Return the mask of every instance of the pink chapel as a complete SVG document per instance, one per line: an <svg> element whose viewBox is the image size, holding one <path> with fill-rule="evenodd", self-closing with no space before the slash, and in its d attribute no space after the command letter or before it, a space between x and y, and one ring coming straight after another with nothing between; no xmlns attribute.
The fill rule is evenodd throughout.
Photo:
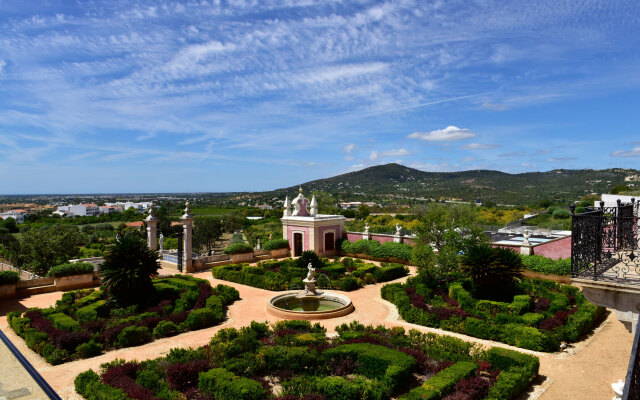
<svg viewBox="0 0 640 400"><path fill-rule="evenodd" d="M293 201L289 201L288 196L285 200L283 217L281 219L283 226L283 238L289 241L290 250L293 257L300 256L303 251L312 250L322 257L332 256L336 254L336 240L343 238L344 230L345 217L341 215L332 215L318 214L317 210L318 206L314 195L310 201L305 197L301 187L298 195Z"/></svg>

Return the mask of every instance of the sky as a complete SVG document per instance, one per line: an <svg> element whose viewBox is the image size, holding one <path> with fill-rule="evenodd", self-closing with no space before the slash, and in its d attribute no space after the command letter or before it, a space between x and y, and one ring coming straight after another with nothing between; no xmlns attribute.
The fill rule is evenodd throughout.
<svg viewBox="0 0 640 400"><path fill-rule="evenodd" d="M569 168L640 168L640 2L636 0L439 1L421 0L375 1L360 0L116 1L0 0L0 193L220 192L272 190L393 161L426 171L489 169L513 173Z"/></svg>

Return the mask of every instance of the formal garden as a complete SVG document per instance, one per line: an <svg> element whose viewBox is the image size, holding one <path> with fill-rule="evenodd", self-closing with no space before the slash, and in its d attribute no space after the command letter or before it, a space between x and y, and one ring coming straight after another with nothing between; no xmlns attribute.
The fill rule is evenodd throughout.
<svg viewBox="0 0 640 400"><path fill-rule="evenodd" d="M226 307L240 297L233 287L219 285L213 288L207 280L181 275L153 279L158 270L157 254L149 249L139 235L131 233L118 238L115 243L107 252L100 273L102 281L100 290L89 289L65 292L60 300L54 306L44 309L34 308L23 311L10 312L7 316L8 323L16 333L25 340L27 346L54 365L80 358L88 358L116 348L136 346L164 337L184 332L206 328L220 323L225 319ZM65 264L51 269L54 275L64 276L88 266L80 264Z"/></svg>
<svg viewBox="0 0 640 400"><path fill-rule="evenodd" d="M259 261L255 266L247 264L235 264L213 267L211 272L214 278L274 291L304 288L303 279L308 273L307 266L310 262L316 270L318 288L325 289L334 289L346 291L356 290L368 284L390 281L407 275L409 271L407 267L401 264L393 263L383 263L379 266L356 259L345 257L339 260L332 261L320 258L312 251L306 251L297 259L288 259L273 261Z"/></svg>
<svg viewBox="0 0 640 400"><path fill-rule="evenodd" d="M522 258L511 250L495 248L485 245L475 245L468 248L466 253L460 257L460 270L444 279L438 279L423 269L419 275L408 279L406 283L385 285L381 290L382 297L396 305L402 318L408 322L465 334L470 336L502 342L515 346L532 350L552 352L558 350L562 342L575 342L593 329L605 310L588 302L578 288L543 280L520 279L520 271L523 266Z"/></svg>
<svg viewBox="0 0 640 400"><path fill-rule="evenodd" d="M336 337L329 339L323 326L305 321L281 321L271 325L254 322L240 329L230 328L220 330L207 345L196 349L172 349L167 356L139 362L118 360L102 365L99 371L89 370L78 375L75 381L76 391L87 399L167 399L256 400L260 399L287 400L377 400L394 398L413 399L511 399L523 391L538 373L539 358L500 348L483 349L479 346L449 337L412 331L406 332L402 328L366 327L356 322L338 327Z"/></svg>

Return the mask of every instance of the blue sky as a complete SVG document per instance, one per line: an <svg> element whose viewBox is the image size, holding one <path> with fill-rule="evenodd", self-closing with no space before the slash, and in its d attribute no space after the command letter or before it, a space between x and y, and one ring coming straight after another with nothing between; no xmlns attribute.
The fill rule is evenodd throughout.
<svg viewBox="0 0 640 400"><path fill-rule="evenodd" d="M473 1L260 0L228 1L0 1L0 193L54 193L269 190L393 161L428 171L494 169L507 172L542 171L558 168L640 168L640 3L636 0Z"/></svg>

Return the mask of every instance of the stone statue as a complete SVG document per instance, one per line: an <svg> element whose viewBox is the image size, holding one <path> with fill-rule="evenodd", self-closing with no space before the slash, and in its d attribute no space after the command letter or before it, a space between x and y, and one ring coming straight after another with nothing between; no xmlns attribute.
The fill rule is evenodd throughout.
<svg viewBox="0 0 640 400"><path fill-rule="evenodd" d="M164 235L161 233L159 237L159 242L160 252L163 252L164 250Z"/></svg>
<svg viewBox="0 0 640 400"><path fill-rule="evenodd" d="M365 229L364 233L369 233L369 231L370 227L368 223L365 223Z"/></svg>
<svg viewBox="0 0 640 400"><path fill-rule="evenodd" d="M397 236L401 236L402 227L398 224L397 223L395 227L396 229L396 234Z"/></svg>
<svg viewBox="0 0 640 400"><path fill-rule="evenodd" d="M257 239L257 250L261 250L261 240L259 239Z"/></svg>
<svg viewBox="0 0 640 400"><path fill-rule="evenodd" d="M310 281L314 281L315 279L315 268L313 268L312 263L309 263L307 267L308 269L308 274L306 278L306 280Z"/></svg>

